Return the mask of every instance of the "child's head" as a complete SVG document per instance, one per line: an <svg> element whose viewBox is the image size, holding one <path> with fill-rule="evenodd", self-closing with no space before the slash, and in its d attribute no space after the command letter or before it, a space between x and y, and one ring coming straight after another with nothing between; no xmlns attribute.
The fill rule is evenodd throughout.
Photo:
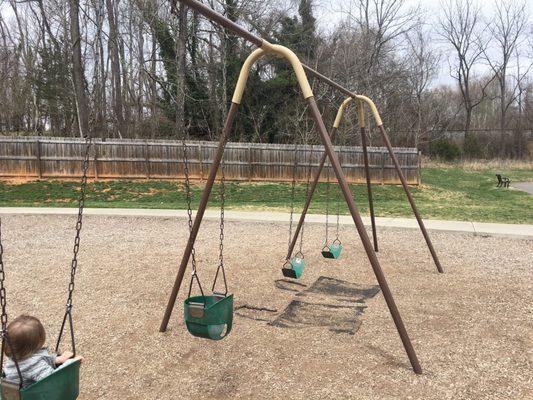
<svg viewBox="0 0 533 400"><path fill-rule="evenodd" d="M11 358L14 356L17 360L21 360L30 356L42 348L45 343L46 337L45 329L39 320L34 317L26 315L22 315L13 320L7 327L7 331L12 349L7 344L4 348L6 355Z"/></svg>

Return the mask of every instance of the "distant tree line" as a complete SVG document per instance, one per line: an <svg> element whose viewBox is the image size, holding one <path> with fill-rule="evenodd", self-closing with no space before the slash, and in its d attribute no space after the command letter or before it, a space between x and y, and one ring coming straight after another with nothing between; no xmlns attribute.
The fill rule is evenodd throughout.
<svg viewBox="0 0 533 400"><path fill-rule="evenodd" d="M261 37L291 47L305 62L354 91L370 96L377 104L395 146L417 146L427 153L448 146L458 146L458 153L468 157L526 157L533 124L533 28L525 0L496 0L490 15L483 13L479 3L473 0L445 0L438 11L408 6L407 0L347 0L336 22L317 21L318 6L325 5L317 0L268 1L254 0L203 0L208 5ZM7 134L78 136L88 132L101 137L136 138L184 138L215 141L220 132L240 69L253 47L228 31L193 12L174 0L37 0L25 2L6 0L0 3L0 131ZM231 140L271 143L318 143L290 67L282 60L266 57L253 70ZM343 96L317 81L311 82L327 123L331 124ZM359 144L355 111L350 110L336 142L340 144ZM454 82L440 82L444 64ZM376 135L372 144L381 143Z"/></svg>

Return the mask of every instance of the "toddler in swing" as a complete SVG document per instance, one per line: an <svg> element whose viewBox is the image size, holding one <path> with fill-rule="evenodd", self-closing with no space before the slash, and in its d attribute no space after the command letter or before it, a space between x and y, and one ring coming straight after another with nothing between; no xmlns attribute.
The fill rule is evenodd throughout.
<svg viewBox="0 0 533 400"><path fill-rule="evenodd" d="M3 366L6 380L15 383L20 383L20 379L14 359L17 361L22 376L23 386L28 386L52 374L56 368L60 368L69 364L75 361L83 361L83 357L78 356L72 359L74 353L66 352L58 356L49 352L48 348L44 347L46 340L46 333L44 328L39 319L26 315L22 315L13 320L7 327L7 332L11 346L6 343L4 347L4 352L8 359Z"/></svg>

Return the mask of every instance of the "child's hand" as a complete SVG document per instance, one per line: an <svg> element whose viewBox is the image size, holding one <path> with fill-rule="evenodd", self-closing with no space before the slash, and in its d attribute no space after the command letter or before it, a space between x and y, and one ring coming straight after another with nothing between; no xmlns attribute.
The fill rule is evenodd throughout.
<svg viewBox="0 0 533 400"><path fill-rule="evenodd" d="M62 364L66 361L73 357L74 355L73 353L69 351L66 351L56 358L56 364L58 365Z"/></svg>
<svg viewBox="0 0 533 400"><path fill-rule="evenodd" d="M76 361L80 361L80 363L83 363L85 360L86 359L82 356L77 356L72 360Z"/></svg>

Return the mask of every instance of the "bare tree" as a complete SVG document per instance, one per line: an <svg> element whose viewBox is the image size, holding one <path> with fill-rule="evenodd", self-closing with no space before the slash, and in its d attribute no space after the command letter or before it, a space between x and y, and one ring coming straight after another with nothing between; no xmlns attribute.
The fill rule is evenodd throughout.
<svg viewBox="0 0 533 400"><path fill-rule="evenodd" d="M414 146L418 147L421 136L423 136L423 123L424 115L430 111L424 107L427 103L425 97L426 92L431 81L437 75L440 58L431 44L431 38L429 32L425 29L424 25L420 24L413 30L406 34L408 46L407 61L409 72L408 77L413 97L416 116L416 126L414 130Z"/></svg>
<svg viewBox="0 0 533 400"><path fill-rule="evenodd" d="M507 128L507 113L510 106L515 102L520 84L520 77L511 88L509 84L509 70L514 55L521 50L520 48L525 39L525 33L528 27L528 16L525 2L517 0L496 0L496 13L494 18L486 25L491 34L491 42L495 43L494 49L489 49L485 51L485 57L493 72L498 85L499 91L500 131L500 147L501 155L505 154L505 131ZM488 54L489 50L494 50L494 54Z"/></svg>
<svg viewBox="0 0 533 400"><path fill-rule="evenodd" d="M176 1L172 1L172 12L177 15L178 21L178 38L176 42L176 95L176 128L178 133L185 134L185 110L186 88L186 75L187 61L186 63L187 47L188 26L187 21L187 8L181 1L176 9Z"/></svg>
<svg viewBox="0 0 533 400"><path fill-rule="evenodd" d="M473 98L472 83L474 69L481 60L485 49L485 44L481 37L481 30L482 26L481 13L479 6L472 0L448 0L443 6L443 16L440 21L440 34L443 39L453 47L454 51L453 62L451 62L451 76L457 80L462 97L465 114L465 121L464 126L465 134L465 138L468 138L471 128L472 116L473 110L483 101L484 95L477 98Z"/></svg>
<svg viewBox="0 0 533 400"><path fill-rule="evenodd" d="M349 9L345 11L348 17L348 26L354 28L364 36L364 41L367 45L367 58L366 73L371 74L372 70L378 63L384 51L391 51L391 47L387 45L397 40L403 40L406 33L413 29L417 25L421 10L417 7L413 8L407 8L406 0L351 0Z"/></svg>
<svg viewBox="0 0 533 400"><path fill-rule="evenodd" d="M81 41L79 23L79 0L69 0L70 29L72 48L73 74L73 81L76 101L78 120L79 132L82 137L89 134L89 113L87 97L85 87L85 83L83 63L81 52Z"/></svg>
<svg viewBox="0 0 533 400"><path fill-rule="evenodd" d="M106 4L109 27L109 36L108 47L111 60L111 66L113 94L113 108L115 119L116 117L118 133L121 138L126 136L126 129L123 113L122 98L123 100L122 90L123 82L121 82L121 74L119 50L119 35L116 20L116 15L114 7L114 3L110 0L106 0Z"/></svg>

